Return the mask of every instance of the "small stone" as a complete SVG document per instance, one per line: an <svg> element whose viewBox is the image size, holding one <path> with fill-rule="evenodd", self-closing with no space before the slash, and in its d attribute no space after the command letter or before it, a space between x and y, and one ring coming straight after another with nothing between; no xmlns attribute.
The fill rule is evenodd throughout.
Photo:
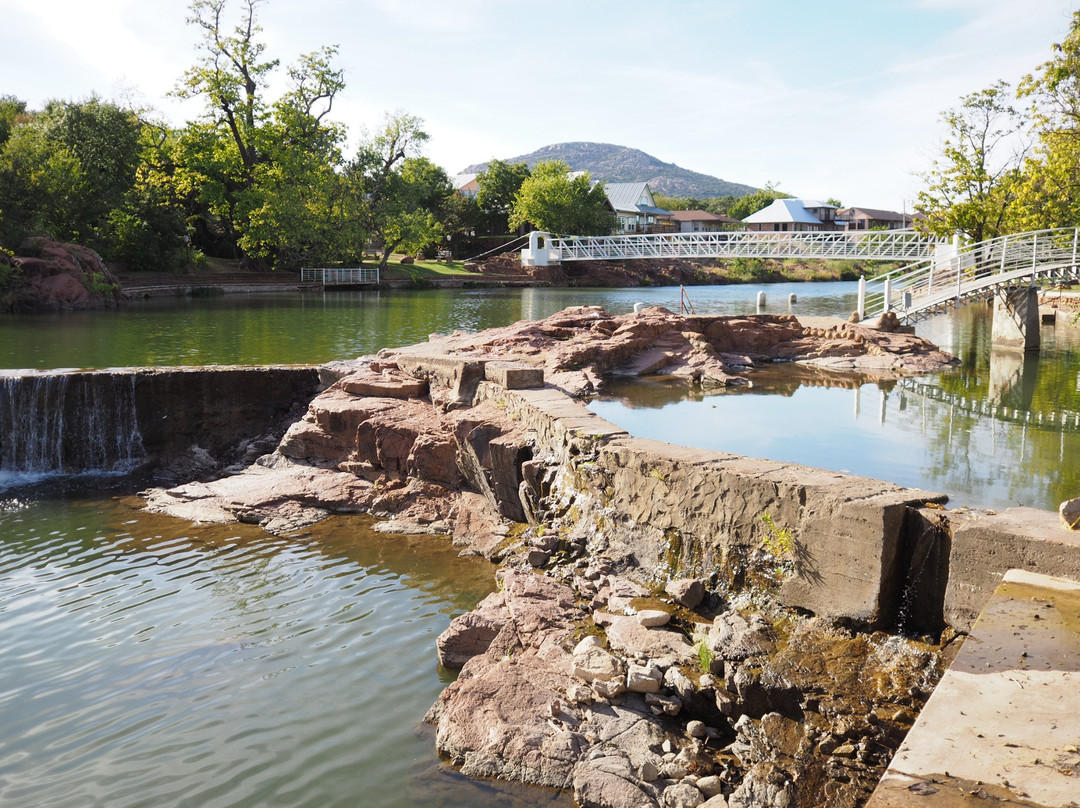
<svg viewBox="0 0 1080 808"><path fill-rule="evenodd" d="M849 743L845 743L835 748L832 754L843 757L852 757L856 754L856 749L854 745Z"/></svg>
<svg viewBox="0 0 1080 808"><path fill-rule="evenodd" d="M1075 531L1080 531L1080 496L1061 503L1059 507L1059 513L1062 523L1067 529Z"/></svg>
<svg viewBox="0 0 1080 808"><path fill-rule="evenodd" d="M661 695L654 693L648 693L646 696L646 703L650 710L655 715L659 715L663 714L673 716L677 715L681 710L682 706L682 702L678 697Z"/></svg>
<svg viewBox="0 0 1080 808"><path fill-rule="evenodd" d="M527 555L527 560L530 565L535 568L540 568L547 564L550 559L550 554L546 551L538 549L530 549Z"/></svg>
<svg viewBox="0 0 1080 808"><path fill-rule="evenodd" d="M691 697L694 693L696 689L690 679L677 666L670 666L664 674L663 683L664 687L674 690L681 698L685 699Z"/></svg>
<svg viewBox="0 0 1080 808"><path fill-rule="evenodd" d="M666 754L674 752L676 748L674 744L671 739L665 739L662 743L662 751Z"/></svg>
<svg viewBox="0 0 1080 808"><path fill-rule="evenodd" d="M687 723L687 732L691 737L700 738L705 736L707 731L706 725L702 722L698 720L692 720Z"/></svg>
<svg viewBox="0 0 1080 808"><path fill-rule="evenodd" d="M659 778L659 769L653 761L649 760L645 760L642 764L639 770L639 775L642 781L647 782L652 782Z"/></svg>
<svg viewBox="0 0 1080 808"><path fill-rule="evenodd" d="M641 625L649 628L654 627L658 627L666 625L671 620L671 614L665 611L659 610L642 610L637 613L636 618Z"/></svg>
<svg viewBox="0 0 1080 808"><path fill-rule="evenodd" d="M697 579L679 579L670 581L665 586L665 591L672 599L676 603L688 609L694 609L702 602L705 592L702 582Z"/></svg>
<svg viewBox="0 0 1080 808"><path fill-rule="evenodd" d="M588 684L603 681L622 680L622 666L619 660L597 645L588 645L582 647L585 641L581 642L572 655L572 675Z"/></svg>
<svg viewBox="0 0 1080 808"><path fill-rule="evenodd" d="M666 808L698 808L705 800L699 789L691 783L680 782L664 790L662 798L662 805Z"/></svg>
<svg viewBox="0 0 1080 808"><path fill-rule="evenodd" d="M606 680L597 680L592 683L592 689L601 697L607 699L611 699L621 695L627 691L625 680L621 678Z"/></svg>
<svg viewBox="0 0 1080 808"><path fill-rule="evenodd" d="M722 793L723 786L723 782L720 777L713 775L708 775L697 780L696 786L706 798L711 798Z"/></svg>
<svg viewBox="0 0 1080 808"><path fill-rule="evenodd" d="M685 767L677 762L674 761L670 762L665 762L661 769L661 776L665 779L677 781L683 779L688 773Z"/></svg>
<svg viewBox="0 0 1080 808"><path fill-rule="evenodd" d="M631 664L628 668L626 680L627 689L632 692L645 693L658 693L662 682L663 673L659 667L650 661L644 664Z"/></svg>
<svg viewBox="0 0 1080 808"><path fill-rule="evenodd" d="M577 704L591 704L595 699L595 693L587 686L575 683L570 685L567 689L566 693L567 699L570 703Z"/></svg>

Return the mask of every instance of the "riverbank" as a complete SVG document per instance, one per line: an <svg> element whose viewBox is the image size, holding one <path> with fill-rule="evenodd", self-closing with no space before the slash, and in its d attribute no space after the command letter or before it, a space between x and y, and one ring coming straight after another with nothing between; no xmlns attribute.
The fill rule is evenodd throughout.
<svg viewBox="0 0 1080 808"><path fill-rule="evenodd" d="M392 256L376 288L394 289L535 287L539 286L623 288L849 280L890 269L893 263L873 262L753 259L707 260L671 259L636 259L621 261L574 262L549 267L523 267L516 251L473 262L420 260L401 255ZM27 240L15 254L0 253L0 309L10 311L60 311L102 308L128 301L165 297L210 297L223 294L247 294L319 287L302 283L299 272L283 271L257 272L243 270L238 260L210 259L188 273L113 273L95 252L42 238Z"/></svg>

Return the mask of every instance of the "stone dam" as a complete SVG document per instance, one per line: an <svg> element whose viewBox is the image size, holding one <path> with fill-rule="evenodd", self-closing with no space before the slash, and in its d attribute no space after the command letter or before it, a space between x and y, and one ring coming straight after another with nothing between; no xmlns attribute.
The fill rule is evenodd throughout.
<svg viewBox="0 0 1080 808"><path fill-rule="evenodd" d="M0 408L4 436L15 435L15 413L57 408L46 386L107 388L114 425L142 441L116 450L115 463L150 457L162 486L144 492L146 507L186 520L251 522L287 536L333 513L370 512L385 532L449 535L457 547L497 562L500 590L454 622L438 642L439 661L462 670L429 713L439 751L465 773L566 790L583 806L863 805L960 643L1010 568L1080 579L1080 540L1048 512L1016 507L1000 513L944 509L945 495L832 472L637 439L590 412L580 400L612 374L674 376L702 386L745 383L756 363L796 360L834 373L854 369L883 375L924 372L952 360L914 337L847 325L811 329L791 317L682 317L656 308L618 318L588 306L490 332L434 337L427 343L320 367L165 369L5 376ZM63 404L64 434L81 434L77 410ZM7 436L0 455L10 467L19 453Z"/></svg>

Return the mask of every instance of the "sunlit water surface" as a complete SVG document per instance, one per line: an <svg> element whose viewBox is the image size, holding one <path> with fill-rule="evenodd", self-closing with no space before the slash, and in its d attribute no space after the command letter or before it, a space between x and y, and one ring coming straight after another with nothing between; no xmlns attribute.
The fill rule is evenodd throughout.
<svg viewBox="0 0 1080 808"><path fill-rule="evenodd" d="M171 806L369 806L562 804L545 791L503 789L465 780L437 760L430 731L420 727L424 713L450 677L435 664L434 641L453 616L470 608L494 586L488 562L460 559L444 539L374 535L361 518L335 518L299 537L273 538L249 526L197 526L138 512L117 501L39 490L0 501L0 787L0 805L129 808Z"/></svg>
<svg viewBox="0 0 1080 808"><path fill-rule="evenodd" d="M92 477L27 486L9 476L0 496L0 805L77 807L434 806L570 805L568 797L465 780L437 761L423 716L451 675L436 666L434 637L493 587L488 564L460 559L444 539L374 535L360 518L335 518L298 537L275 539L250 526L198 527L140 512L118 497L138 488L130 479ZM1017 415L991 419L916 391L856 378L838 379L784 365L754 374L754 388L704 397L679 385L643 384L614 388L593 409L641 436L848 471L948 493L958 502L997 506L1019 502L1047 508L1078 486L1078 433L1023 424ZM622 314L639 302L680 310L678 288L620 290L552 289L304 294L153 302L116 311L0 318L0 367L103 367L136 365L309 363L356 356L458 329L475 330L550 314L570 305L596 304ZM1048 333L1041 361L1012 370L999 362L993 380L985 312L932 321L922 331L966 360L962 370L921 380L936 390L1005 402L1018 411L1078 410L1077 332L1060 326ZM693 287L688 294L698 314L752 313L759 288L767 291L767 309L798 314L838 314L855 308L855 283Z"/></svg>

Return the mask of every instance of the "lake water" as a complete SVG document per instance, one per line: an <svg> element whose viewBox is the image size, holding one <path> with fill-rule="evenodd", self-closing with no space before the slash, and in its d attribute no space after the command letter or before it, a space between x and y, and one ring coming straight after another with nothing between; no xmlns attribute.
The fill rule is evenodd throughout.
<svg viewBox="0 0 1080 808"><path fill-rule="evenodd" d="M229 806L568 806L568 797L465 780L436 760L431 732L419 722L451 675L437 668L433 639L458 615L492 590L491 566L459 558L444 539L374 535L361 517L337 517L286 541L246 526L195 526L140 512L128 498L140 482L108 476L0 489L0 806ZM1017 412L1079 409L1075 331L1057 327L1042 362L1008 385L1009 367L991 366L984 312L971 310L958 319L932 321L933 337L966 358L962 370L925 381L933 390L1006 401L1014 412L999 419L976 416L918 390L848 378L843 389L788 365L756 375L751 391L703 397L666 384L619 389L593 407L640 435L847 470L944 491L977 504L1055 497L1076 483L1077 432L1025 425ZM597 304L621 314L639 301L679 309L677 288L623 290L525 289L283 295L152 302L118 311L0 318L0 366L15 368L312 362L356 356L456 329L477 329L550 314L568 305ZM855 284L695 287L688 291L698 313L753 313L758 288L767 289L769 311L788 311L788 294L797 293L796 314L836 314L854 309Z"/></svg>

